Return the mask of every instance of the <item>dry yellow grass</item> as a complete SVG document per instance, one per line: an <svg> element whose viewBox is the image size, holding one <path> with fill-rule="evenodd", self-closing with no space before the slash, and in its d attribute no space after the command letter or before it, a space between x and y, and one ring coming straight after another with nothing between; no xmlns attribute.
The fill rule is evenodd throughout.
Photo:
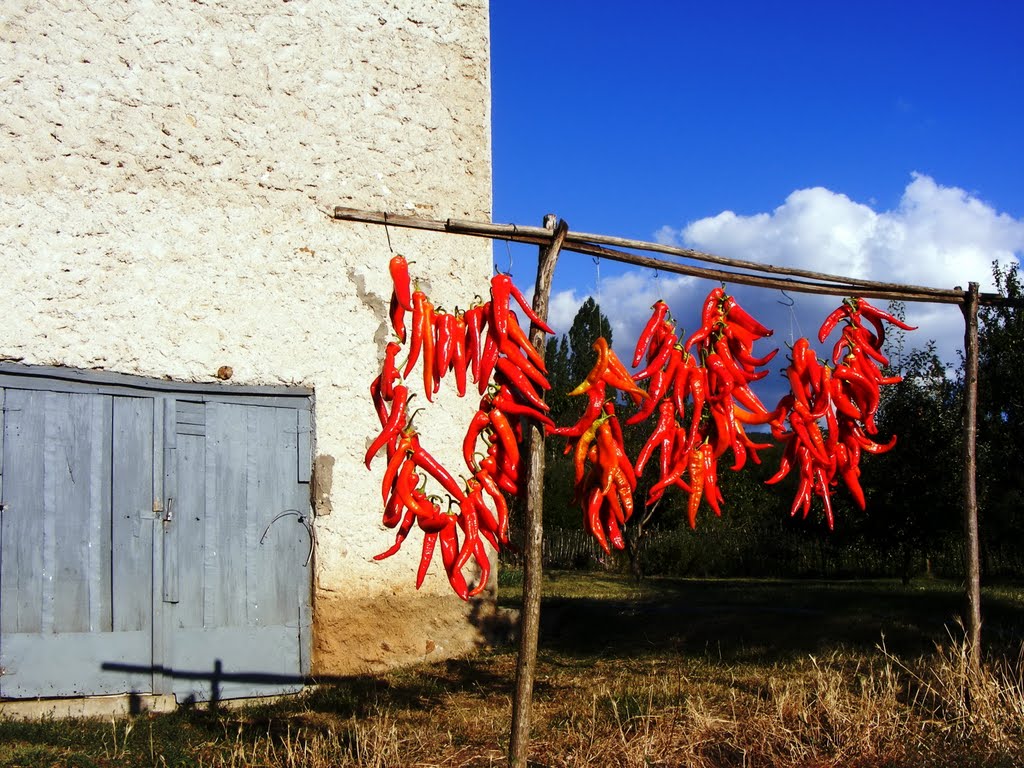
<svg viewBox="0 0 1024 768"><path fill-rule="evenodd" d="M957 602L957 592L936 587L902 594L891 584L829 586L797 583L757 584L686 583L647 587L640 594L621 584L604 603L595 596L562 598L579 602L551 604L539 661L535 695L531 765L552 767L608 766L721 768L739 766L774 768L980 766L1003 768L1024 765L1024 660L1005 651L1020 641L1024 603L1016 594L989 609L1007 642L978 675L971 670L955 624L944 630L947 607ZM469 658L371 676L326 681L299 697L271 705L235 710L191 710L170 715L77 723L0 723L0 766L285 766L289 768L403 768L500 766L505 764L515 663L514 647L483 650ZM878 627L889 628L900 652L886 648ZM571 585L555 580L562 595L574 593Z"/></svg>

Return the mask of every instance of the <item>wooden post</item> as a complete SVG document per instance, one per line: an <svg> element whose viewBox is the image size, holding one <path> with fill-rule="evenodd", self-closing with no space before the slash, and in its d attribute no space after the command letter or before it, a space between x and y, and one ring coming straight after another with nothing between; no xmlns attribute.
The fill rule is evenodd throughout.
<svg viewBox="0 0 1024 768"><path fill-rule="evenodd" d="M529 743L532 706L532 691L536 665L542 584L544 433L534 424L530 424L525 436L526 498L523 595L520 619L520 638L517 662L515 696L513 704L509 752L509 761L511 768L526 768ZM564 221L555 226L555 216L549 213L544 220L544 228L555 233L549 245L540 247L533 303L534 310L542 320L547 320L551 283L556 262L568 229ZM545 349L544 332L534 325L530 330L530 341L542 356Z"/></svg>
<svg viewBox="0 0 1024 768"><path fill-rule="evenodd" d="M964 463L963 486L963 518L965 538L965 591L967 612L966 621L966 641L968 646L969 662L974 671L981 671L981 621L980 560L976 476L976 448L979 362L978 331L979 284L971 281L962 308L965 319L965 380L963 426L963 459Z"/></svg>

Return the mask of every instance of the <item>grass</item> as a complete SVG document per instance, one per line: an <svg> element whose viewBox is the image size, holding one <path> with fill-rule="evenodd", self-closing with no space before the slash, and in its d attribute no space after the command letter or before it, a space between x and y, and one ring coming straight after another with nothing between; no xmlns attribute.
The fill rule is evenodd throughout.
<svg viewBox="0 0 1024 768"><path fill-rule="evenodd" d="M552 573L547 576L530 758L535 766L790 766L797 768L832 766L1024 766L1024 666L1019 655L1024 629L1024 595L1018 587L985 590L985 637L992 642L992 654L980 677L970 671L954 619L962 599L956 586L934 581L906 587L894 582L843 582L655 579L639 586L622 577L605 574ZM302 695L270 705L233 710L182 710L174 714L58 723L0 722L0 766L462 766L504 765L515 671L515 648L499 647L449 662L327 682ZM499 598L509 605L518 600L518 587L507 587Z"/></svg>

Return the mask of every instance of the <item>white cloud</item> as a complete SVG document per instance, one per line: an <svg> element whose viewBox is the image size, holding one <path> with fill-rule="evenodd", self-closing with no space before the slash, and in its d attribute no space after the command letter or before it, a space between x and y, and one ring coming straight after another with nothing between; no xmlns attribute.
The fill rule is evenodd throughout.
<svg viewBox="0 0 1024 768"><path fill-rule="evenodd" d="M1024 248L1024 221L996 212L992 207L961 189L939 185L927 175L914 174L895 210L878 212L843 195L821 187L796 190L773 212L745 216L729 211L693 222L678 230L665 225L654 234L658 242L674 242L727 256L783 266L801 267L845 276L950 288L976 280L991 289L991 262L1010 263Z"/></svg>
<svg viewBox="0 0 1024 768"><path fill-rule="evenodd" d="M999 211L962 189L942 186L926 175L914 173L896 209L879 212L844 195L821 187L797 190L771 212L746 216L727 211L690 223L682 228L662 227L654 235L661 242L672 242L720 255L782 266L799 267L843 276L946 288L978 281L984 290L993 290L991 265L994 260L1004 265L1015 262L1024 251L1024 222ZM913 346L935 338L944 359L951 362L962 343L962 316L952 307L911 303L907 308L908 319L923 326L907 340ZM808 337L815 332L821 311L836 300L796 295L796 317L790 317ZM778 315L762 293L749 295L766 310Z"/></svg>

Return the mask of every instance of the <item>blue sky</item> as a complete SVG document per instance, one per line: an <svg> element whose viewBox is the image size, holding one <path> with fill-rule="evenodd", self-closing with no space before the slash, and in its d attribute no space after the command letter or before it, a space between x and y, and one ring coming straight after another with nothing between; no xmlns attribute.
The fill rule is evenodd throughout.
<svg viewBox="0 0 1024 768"><path fill-rule="evenodd" d="M947 287L975 280L990 288L990 263L1024 257L1024 4L1013 2L701 3L503 2L491 2L494 188L494 221L536 224L547 211L563 217L572 229L682 244L722 255L864 277ZM598 292L615 328L615 347L629 347L655 298L665 298L681 323L688 325L711 284L640 271L565 253L556 272L551 319L564 332L581 300ZM778 292L735 289L742 302L777 328L777 340L815 333L818 321L838 300L797 295L794 311L782 306ZM910 305L908 315L923 326L909 341L937 340L944 358L953 361L962 341L962 319L956 308ZM532 284L534 249L513 247L515 281ZM504 244L494 249L499 267L508 263Z"/></svg>

